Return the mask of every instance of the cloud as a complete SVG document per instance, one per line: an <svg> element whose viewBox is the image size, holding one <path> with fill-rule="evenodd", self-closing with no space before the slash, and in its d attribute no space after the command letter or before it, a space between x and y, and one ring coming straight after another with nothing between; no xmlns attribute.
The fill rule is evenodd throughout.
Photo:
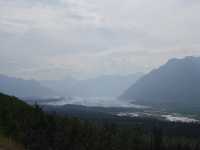
<svg viewBox="0 0 200 150"><path fill-rule="evenodd" d="M183 0L168 0L164 1L156 0L127 0L122 2L121 0L102 0L100 1L94 0L16 0L1 0L0 4L0 61L1 73L9 74L31 78L61 78L68 74L75 76L93 76L103 74L125 74L140 71L147 71L167 61L167 59L174 57L182 57L186 55L199 55L200 23L198 16L200 12L200 3L196 0L189 1ZM54 72L59 72L60 77Z"/></svg>

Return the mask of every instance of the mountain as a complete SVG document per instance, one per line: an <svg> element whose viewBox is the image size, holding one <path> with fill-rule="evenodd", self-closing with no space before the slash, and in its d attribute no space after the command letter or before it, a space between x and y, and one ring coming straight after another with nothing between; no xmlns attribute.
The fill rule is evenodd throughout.
<svg viewBox="0 0 200 150"><path fill-rule="evenodd" d="M44 87L45 86L40 85L40 83L34 80L26 80L13 77L9 77L4 75L0 75L0 92L2 92L11 95L19 97L43 97L56 95L56 93L48 88Z"/></svg>
<svg viewBox="0 0 200 150"><path fill-rule="evenodd" d="M85 80L78 80L71 78L67 78L62 80L44 81L40 81L41 84L58 92L63 96L70 96L89 97L116 97L118 96L130 86L138 79L142 76L142 73L138 73L136 74L124 76L110 75L98 76L100 77L98 77Z"/></svg>
<svg viewBox="0 0 200 150"><path fill-rule="evenodd" d="M175 104L173 103L181 104L185 107L189 106L198 106L195 104L200 104L200 57L195 57L189 56L191 57L187 57L180 59L171 59L164 65L159 68L152 71L148 74L144 76L140 79L127 90L124 94L119 97L123 99L134 100L140 103L150 104L154 103L155 104Z"/></svg>

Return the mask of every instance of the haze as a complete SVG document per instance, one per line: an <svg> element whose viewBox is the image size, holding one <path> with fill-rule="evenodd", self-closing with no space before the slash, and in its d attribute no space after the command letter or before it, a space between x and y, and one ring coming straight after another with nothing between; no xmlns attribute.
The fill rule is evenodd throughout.
<svg viewBox="0 0 200 150"><path fill-rule="evenodd" d="M78 78L88 78L107 74L108 75L112 74L125 75L140 72L146 72L166 62L169 58L176 57L182 57L190 55L199 56L200 52L199 48L200 32L199 28L200 24L199 13L200 15L200 2L197 0L128 0L125 1L119 0L32 0L0 0L0 73L18 77L40 79L38 80L49 79L61 79L70 76Z"/></svg>

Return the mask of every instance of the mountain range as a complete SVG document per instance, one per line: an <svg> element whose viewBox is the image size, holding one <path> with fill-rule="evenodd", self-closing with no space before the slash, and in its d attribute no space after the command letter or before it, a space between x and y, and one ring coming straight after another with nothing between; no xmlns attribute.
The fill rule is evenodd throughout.
<svg viewBox="0 0 200 150"><path fill-rule="evenodd" d="M83 80L80 80L69 77L62 80L47 80L39 81L42 85L54 90L58 93L63 96L69 96L88 97L117 97L120 95L137 80L144 74L141 73L135 73L137 74L125 75L127 76L111 75L105 75L94 78L87 79Z"/></svg>
<svg viewBox="0 0 200 150"><path fill-rule="evenodd" d="M61 80L44 80L40 81L34 80L27 80L19 78L6 76L7 75L1 75L0 73L0 92L18 97L22 98L26 98L30 99L35 98L41 98L59 96L67 96L90 97L114 97L118 96L124 91L132 84L141 76L142 76L142 73L136 73L138 74L123 76L112 75L108 76L100 76L96 78L93 78L85 80L81 80L75 79L71 77L66 77L65 79Z"/></svg>
<svg viewBox="0 0 200 150"><path fill-rule="evenodd" d="M34 80L26 80L18 78L13 77L9 77L5 75L0 75L0 92L11 95L16 96L21 98L30 97L47 97L56 95L56 92L48 88L43 86L38 82Z"/></svg>

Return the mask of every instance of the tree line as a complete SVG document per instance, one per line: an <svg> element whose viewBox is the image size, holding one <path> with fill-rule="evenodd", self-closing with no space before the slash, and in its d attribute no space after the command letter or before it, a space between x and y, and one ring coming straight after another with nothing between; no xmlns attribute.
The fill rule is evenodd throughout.
<svg viewBox="0 0 200 150"><path fill-rule="evenodd" d="M81 120L77 118L62 116L54 114L49 114L43 111L38 105L30 106L25 103L17 98L1 94L0 95L0 134L9 138L13 139L19 143L24 145L27 150L92 150L200 150L200 141L198 137L193 138L185 136L166 136L163 131L164 131L163 127L156 125L149 131L147 133L142 126L119 126L115 124L111 123L101 123L101 124L90 121L85 120Z"/></svg>

